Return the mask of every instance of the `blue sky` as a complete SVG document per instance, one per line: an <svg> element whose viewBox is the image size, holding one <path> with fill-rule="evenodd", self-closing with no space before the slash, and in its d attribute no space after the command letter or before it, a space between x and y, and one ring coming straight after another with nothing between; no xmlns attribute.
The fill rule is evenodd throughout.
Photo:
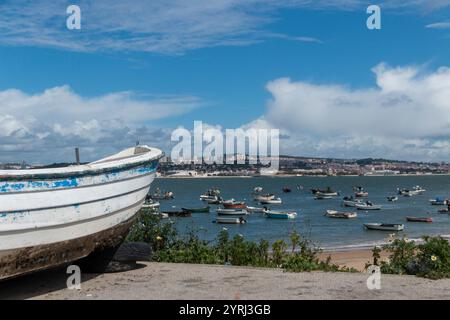
<svg viewBox="0 0 450 320"><path fill-rule="evenodd" d="M438 116L450 110L450 101L444 101L445 91L450 90L450 72L441 69L450 66L450 1L387 1L382 4L382 30L366 29L367 2L354 0L314 1L231 1L225 0L184 2L179 0L146 2L137 0L124 9L120 1L78 1L82 12L82 31L69 31L65 27L67 1L44 1L3 1L0 5L0 110L0 129L0 161L22 160L46 162L52 159L65 160L74 144L81 145L88 157L93 158L139 140L170 150L170 131L179 126L192 128L194 119L225 128L260 126L280 128L288 138L281 146L283 152L298 155L350 157L382 157L424 160L450 160L450 115ZM369 98L367 113L346 111L353 122L362 123L361 127L338 131L339 123L331 123L341 113L326 96L364 106ZM383 123L390 113L380 107L386 99L404 99L408 104L400 104L392 114L404 114L406 119ZM408 87L398 88L397 81L414 69ZM435 124L423 117L427 109L438 117ZM308 114L317 104L323 107L320 115ZM444 85L430 87L438 75ZM49 150L52 156L36 152L36 148ZM383 63L384 69L377 73L371 70ZM371 114L375 123L360 117ZM341 127L354 126L342 119ZM417 93L416 86L425 91ZM372 125L378 129L364 129Z"/></svg>

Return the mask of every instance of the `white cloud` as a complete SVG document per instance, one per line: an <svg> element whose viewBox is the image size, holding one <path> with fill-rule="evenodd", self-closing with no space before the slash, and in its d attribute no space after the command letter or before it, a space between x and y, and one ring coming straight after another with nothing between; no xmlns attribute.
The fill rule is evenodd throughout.
<svg viewBox="0 0 450 320"><path fill-rule="evenodd" d="M31 95L15 89L0 91L0 161L11 161L26 160L34 163L72 160L73 147L81 146L85 162L132 144L137 140L162 146L169 145L170 130L155 129L150 121L184 114L205 104L199 98L188 96L182 96L154 97L140 96L130 92L111 93L103 96L91 97L84 97L75 93L67 86L62 86L49 89L41 93Z"/></svg>
<svg viewBox="0 0 450 320"><path fill-rule="evenodd" d="M450 21L445 21L443 22L439 22L426 25L426 28L437 29L450 29Z"/></svg>
<svg viewBox="0 0 450 320"><path fill-rule="evenodd" d="M384 64L380 64L372 70L376 76L377 87L356 90L343 85L321 85L305 82L296 82L286 78L277 79L267 84L267 90L274 96L269 103L267 111L261 118L246 126L280 128L284 138L280 143L283 152L321 156L350 157L364 157L368 156L426 160L450 160L450 68L444 67L428 74L419 67L402 67L392 68Z"/></svg>
<svg viewBox="0 0 450 320"><path fill-rule="evenodd" d="M156 0L152 1L138 0L129 1L107 0L82 0L77 2L82 12L82 31L70 31L65 28L66 8L72 2L47 0L39 1L15 0L5 0L0 6L0 44L7 45L34 46L50 47L78 51L136 51L178 54L190 50L207 47L246 45L259 42L271 37L266 29L268 25L277 20L279 10L285 8L349 10L363 10L368 2L360 0L225 0ZM424 10L434 10L447 6L449 2L445 0L424 0L396 1L390 0L383 3L386 8ZM280 35L279 38L307 42L322 42L311 34Z"/></svg>

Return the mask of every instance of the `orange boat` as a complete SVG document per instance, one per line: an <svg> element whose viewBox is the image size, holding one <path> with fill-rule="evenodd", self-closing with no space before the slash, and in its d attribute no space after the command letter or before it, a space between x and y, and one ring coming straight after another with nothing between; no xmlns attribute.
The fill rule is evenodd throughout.
<svg viewBox="0 0 450 320"><path fill-rule="evenodd" d="M246 209L246 207L247 207L245 202L241 202L229 201L230 202L225 201L223 204L224 208L229 209Z"/></svg>

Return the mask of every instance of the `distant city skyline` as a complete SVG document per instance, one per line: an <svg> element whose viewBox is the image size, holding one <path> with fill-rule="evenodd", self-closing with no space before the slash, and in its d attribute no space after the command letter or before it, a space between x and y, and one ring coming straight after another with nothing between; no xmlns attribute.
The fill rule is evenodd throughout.
<svg viewBox="0 0 450 320"><path fill-rule="evenodd" d="M0 5L0 162L46 163L72 161L74 147L80 147L83 161L91 161L137 142L162 148L168 154L172 146L170 132L180 127L192 130L194 121L198 120L222 130L229 128L273 128L281 130L280 154L312 157L355 158L380 158L415 161L450 161L450 2L445 0L381 1L377 3L355 0L316 1L290 0L234 1L230 0L192 1L173 0L95 1L82 0L76 3L81 9L81 30L66 29L67 7L72 1L6 1ZM367 30L368 4L380 4L382 15L382 30Z"/></svg>

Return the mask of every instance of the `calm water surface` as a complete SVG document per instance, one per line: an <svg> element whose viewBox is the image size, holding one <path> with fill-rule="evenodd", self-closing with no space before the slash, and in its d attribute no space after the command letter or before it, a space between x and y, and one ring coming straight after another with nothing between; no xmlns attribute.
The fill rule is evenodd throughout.
<svg viewBox="0 0 450 320"><path fill-rule="evenodd" d="M201 207L207 205L198 198L206 190L213 187L221 189L223 199L245 200L249 206L261 206L253 200L252 192L255 186L264 187L264 192L273 193L282 198L284 204L270 206L275 210L296 210L299 216L294 220L274 220L265 218L262 214L253 214L247 217L248 223L244 225L226 225L232 235L241 233L246 239L258 241L262 238L272 241L287 238L290 231L295 230L309 237L324 248L368 246L385 240L390 233L375 231L368 231L363 228L363 223L373 222L396 223L405 223L405 231L400 233L410 238L418 238L424 235L450 235L450 215L436 213L442 206L431 206L429 200L439 196L450 198L450 176L403 176L401 177L287 177L229 178L214 178L156 179L152 186L152 190L158 187L162 190L175 192L175 200L161 201L161 210L174 210L184 207ZM343 195L352 195L352 186L363 186L369 193L369 200L376 204L383 204L382 211L358 211L358 218L353 220L331 219L324 216L326 210L343 210L341 204ZM211 222L216 218L215 206L211 206L211 213L194 213L191 218L171 218L181 233L194 229L200 229L200 233L203 238L213 240L224 226ZM388 202L386 196L395 195L398 187L411 188L418 184L428 191L423 195L412 197L399 197L399 201L395 203ZM324 188L328 186L341 193L340 197L330 200L314 200L310 188ZM406 216L433 217L434 223L411 223L406 221ZM292 192L286 194L281 191L283 186L292 187ZM303 186L304 190L297 190L297 185ZM345 211L356 211L348 207Z"/></svg>

